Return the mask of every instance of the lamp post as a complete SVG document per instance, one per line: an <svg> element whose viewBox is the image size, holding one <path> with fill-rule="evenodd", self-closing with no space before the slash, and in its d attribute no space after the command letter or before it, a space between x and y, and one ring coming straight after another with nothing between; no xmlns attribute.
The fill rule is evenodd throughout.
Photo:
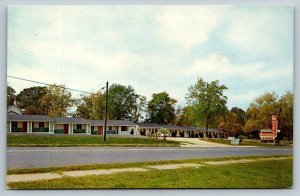
<svg viewBox="0 0 300 196"><path fill-rule="evenodd" d="M106 96L105 107L105 115L104 130L104 138L103 138L105 143L106 139L106 134L107 124L107 120L108 106L108 81L106 84L106 94L105 98Z"/></svg>

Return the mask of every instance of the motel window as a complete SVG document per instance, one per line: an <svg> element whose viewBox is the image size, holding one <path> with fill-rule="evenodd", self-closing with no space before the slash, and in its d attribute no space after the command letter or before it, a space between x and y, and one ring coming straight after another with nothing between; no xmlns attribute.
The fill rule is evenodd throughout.
<svg viewBox="0 0 300 196"><path fill-rule="evenodd" d="M127 131L127 127L125 126L121 126L121 131Z"/></svg>
<svg viewBox="0 0 300 196"><path fill-rule="evenodd" d="M39 122L39 128L44 128L44 122Z"/></svg>
<svg viewBox="0 0 300 196"><path fill-rule="evenodd" d="M109 130L112 130L112 126L109 126Z"/></svg>
<svg viewBox="0 0 300 196"><path fill-rule="evenodd" d="M12 122L12 128L17 128L18 126L17 122Z"/></svg>
<svg viewBox="0 0 300 196"><path fill-rule="evenodd" d="M94 126L91 126L91 130L94 131Z"/></svg>
<svg viewBox="0 0 300 196"><path fill-rule="evenodd" d="M77 129L82 129L82 125L81 124L77 124Z"/></svg>

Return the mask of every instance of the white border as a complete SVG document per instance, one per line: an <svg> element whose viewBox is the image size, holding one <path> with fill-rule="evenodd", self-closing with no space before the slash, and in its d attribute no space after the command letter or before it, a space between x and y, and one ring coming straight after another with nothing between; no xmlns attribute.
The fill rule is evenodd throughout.
<svg viewBox="0 0 300 196"><path fill-rule="evenodd" d="M300 78L299 61L298 63L299 56L297 52L299 47L299 40L296 35L299 35L299 15L298 10L300 5L299 1L287 0L151 0L97 0L17 0L1 0L0 3L0 87L1 91L0 96L0 150L0 166L1 170L0 187L0 195L17 195L21 194L27 196L40 195L42 192L47 195L60 195L64 194L66 196L74 194L73 190L57 191L26 191L6 190L5 178L6 170L6 96L6 29L6 9L7 5L95 5L118 4L124 5L129 4L137 4L141 5L146 4L159 4L163 5L174 4L181 5L179 4L228 5L290 5L295 6L295 51L294 84L294 138L294 189L274 189L268 190L260 189L256 190L252 189L242 189L236 190L232 189L228 190L222 190L218 189L214 190L209 189L205 190L201 189L185 190L103 190L77 190L76 193L82 194L97 195L101 194L118 195L120 194L125 195L138 196L142 194L147 195L170 195L174 196L186 194L189 195L197 195L201 194L210 195L216 195L221 194L225 196L228 195L250 195L257 194L266 196L271 195L284 195L289 194L289 196L296 195L300 195L299 180L299 148L297 143L299 140L299 133L297 129L299 127L300 119L300 110L299 106L300 94L299 90Z"/></svg>

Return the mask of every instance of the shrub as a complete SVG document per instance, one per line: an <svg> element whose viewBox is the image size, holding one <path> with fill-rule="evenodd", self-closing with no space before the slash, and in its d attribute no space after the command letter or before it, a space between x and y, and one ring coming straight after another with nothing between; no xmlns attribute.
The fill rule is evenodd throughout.
<svg viewBox="0 0 300 196"><path fill-rule="evenodd" d="M160 133L158 132L154 132L152 135L153 138L158 139L158 138L160 135Z"/></svg>
<svg viewBox="0 0 300 196"><path fill-rule="evenodd" d="M251 139L255 138L254 137L254 135L250 134L249 137Z"/></svg>
<svg viewBox="0 0 300 196"><path fill-rule="evenodd" d="M240 140L239 143L242 143L243 140L247 138L247 137L243 135L239 135L238 138Z"/></svg>
<svg viewBox="0 0 300 196"><path fill-rule="evenodd" d="M164 128L160 128L158 131L158 134L163 136L163 140L166 141L166 137L168 136L169 132L168 130Z"/></svg>
<svg viewBox="0 0 300 196"><path fill-rule="evenodd" d="M286 146L290 144L287 137L283 137L282 142L284 143L282 144Z"/></svg>

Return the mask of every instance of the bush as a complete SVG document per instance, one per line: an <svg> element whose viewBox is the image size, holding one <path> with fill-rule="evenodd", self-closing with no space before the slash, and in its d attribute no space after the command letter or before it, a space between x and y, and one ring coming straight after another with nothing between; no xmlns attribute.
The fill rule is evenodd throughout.
<svg viewBox="0 0 300 196"><path fill-rule="evenodd" d="M247 137L243 135L239 135L238 138L240 140L239 143L243 143L241 142L245 139L247 139Z"/></svg>
<svg viewBox="0 0 300 196"><path fill-rule="evenodd" d="M286 146L291 144L289 143L291 142L289 142L287 137L283 137L282 142L284 143L282 144Z"/></svg>
<svg viewBox="0 0 300 196"><path fill-rule="evenodd" d="M249 137L251 139L255 138L254 137L254 135L250 134Z"/></svg>
<svg viewBox="0 0 300 196"><path fill-rule="evenodd" d="M169 132L168 130L164 128L160 128L157 133L161 136L163 136L163 140L166 141L166 137L168 136Z"/></svg>
<svg viewBox="0 0 300 196"><path fill-rule="evenodd" d="M158 132L154 132L152 135L153 138L158 139L158 138L160 135L160 133Z"/></svg>

